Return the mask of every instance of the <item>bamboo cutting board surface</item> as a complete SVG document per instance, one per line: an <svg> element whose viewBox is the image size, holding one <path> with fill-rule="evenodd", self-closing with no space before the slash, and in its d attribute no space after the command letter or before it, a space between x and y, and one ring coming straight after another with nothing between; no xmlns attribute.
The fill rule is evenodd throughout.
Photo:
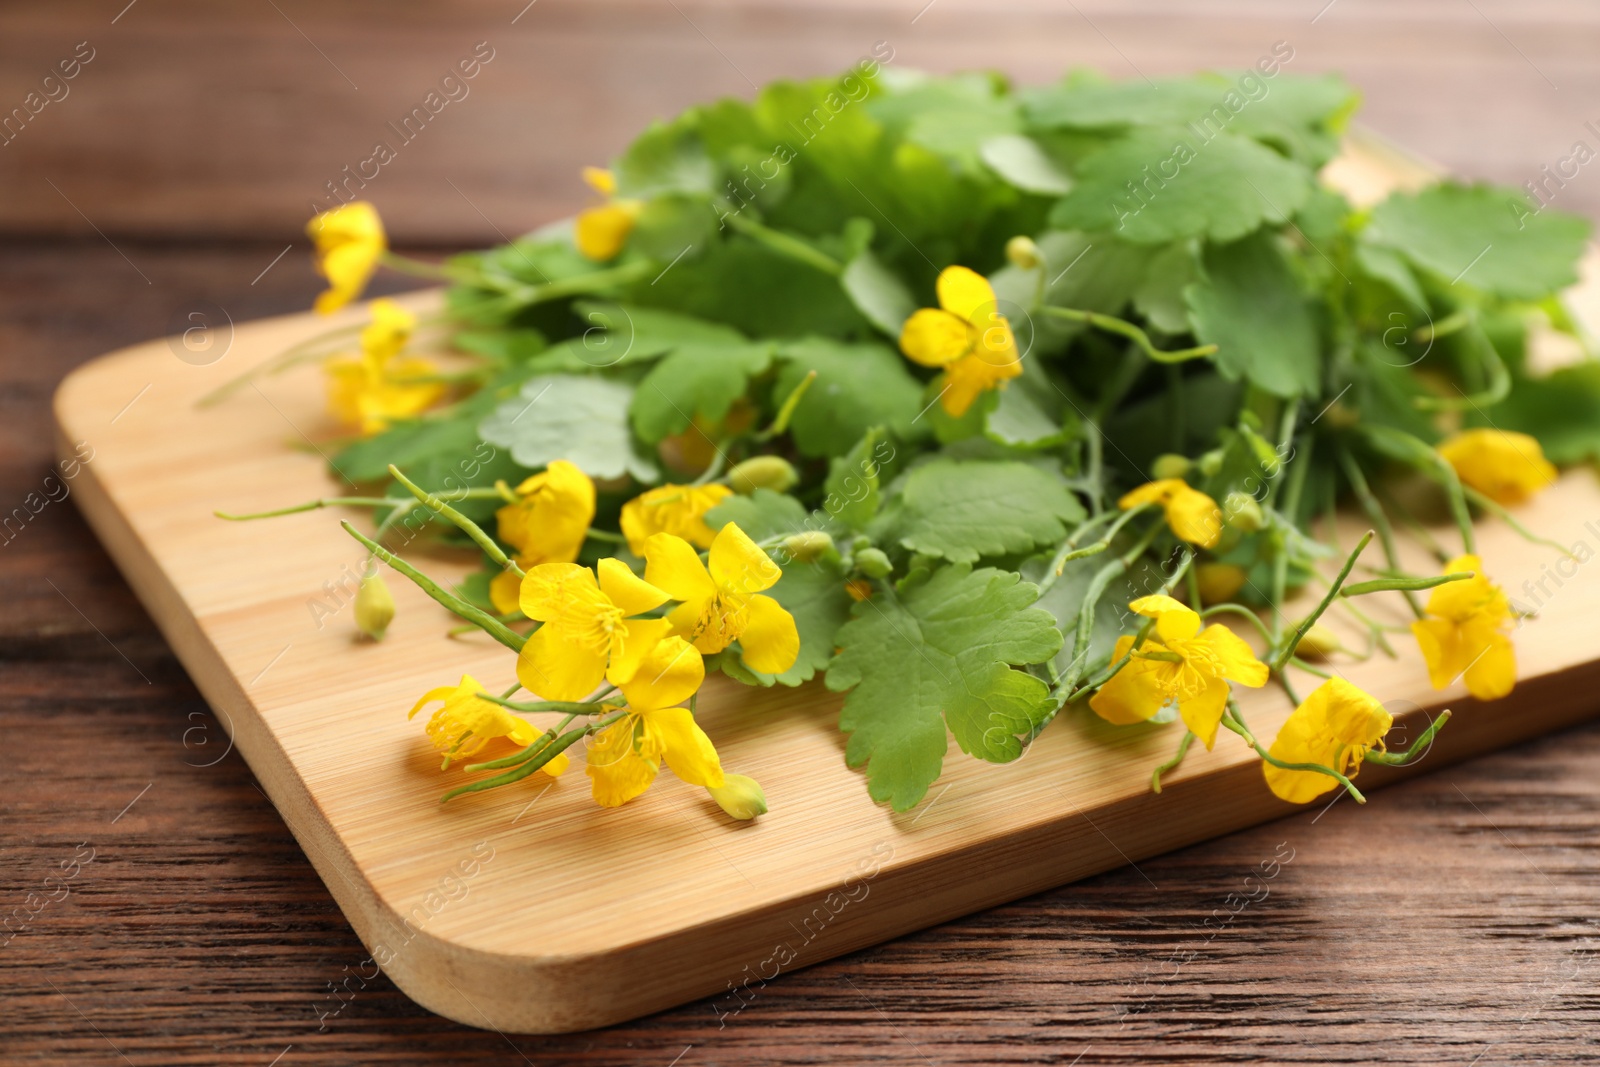
<svg viewBox="0 0 1600 1067"><path fill-rule="evenodd" d="M69 376L55 399L61 455L93 454L74 484L81 507L214 709L373 956L370 960L423 1006L469 1025L516 1032L558 1032L600 1026L708 995L708 1010L729 1017L783 972L1033 892L1275 817L1289 810L1266 791L1255 755L1226 733L1214 752L1193 751L1159 796L1148 792L1149 771L1174 749L1181 728L1109 727L1081 709L1064 712L1017 763L992 767L950 751L944 775L917 809L898 815L869 801L862 775L845 767L835 698L819 685L762 691L713 682L701 695L698 716L730 767L762 781L773 810L750 825L727 820L703 792L664 775L647 795L619 810L596 809L580 766L552 786L542 777L442 806L438 757L405 713L422 692L471 672L492 690L513 680L511 655L485 638L445 639L455 620L397 576L389 576L400 614L383 644L355 643L349 606L325 615L364 558L329 510L246 524L224 524L211 511L252 512L350 490L327 470L313 443L331 435L316 367L288 373L206 411L193 401L225 380L326 328L359 321L355 311L327 321L303 314L233 327L225 356L204 367L174 357L179 347L160 340L106 356ZM1411 642L1397 640L1403 656L1336 667L1396 711L1399 745L1445 705L1458 714L1420 766L1424 770L1574 722L1600 709L1600 652L1591 641L1600 575L1489 522L1480 532L1480 553L1513 598L1540 613L1516 635L1521 681L1510 699L1478 706L1458 687L1435 694ZM1518 514L1528 524L1588 557L1600 547L1600 491L1590 470L1574 471ZM1359 198L1420 174L1369 145L1331 167L1333 178ZM1240 693L1249 723L1268 740L1291 709L1278 688ZM471 565L463 555L412 557L434 576L454 579ZM1572 302L1588 322L1600 321L1594 269ZM1406 772L1371 766L1360 779L1366 789ZM407 298L420 309L437 305L436 295Z"/></svg>

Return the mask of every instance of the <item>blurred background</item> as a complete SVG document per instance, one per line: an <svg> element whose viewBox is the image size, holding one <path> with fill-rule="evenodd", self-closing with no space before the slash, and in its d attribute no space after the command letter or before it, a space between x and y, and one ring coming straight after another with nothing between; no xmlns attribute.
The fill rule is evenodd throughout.
<svg viewBox="0 0 1600 1067"><path fill-rule="evenodd" d="M346 1002L328 991L367 955L253 779L171 653L73 508L53 506L0 555L0 902L9 910L83 840L95 851L81 887L0 950L0 1063L609 1062L963 1062L982 1055L1078 1063L1203 1057L1577 1062L1593 1050L1593 889L1600 866L1592 825L1600 728L1591 726L1393 789L1366 812L1345 804L1203 845L788 976L726 1031L698 1004L595 1035L527 1040L465 1030L424 1013L380 977ZM578 169L608 161L648 122L723 93L748 97L767 80L836 73L884 44L897 68L998 70L1028 84L1082 64L1122 79L1248 65L1285 41L1293 74L1340 70L1366 95L1360 123L1459 174L1523 186L1600 138L1600 4L1565 0L70 0L0 2L0 498L7 508L36 488L52 461L50 396L71 368L119 346L182 330L196 310L237 320L305 310L318 289L303 224L353 172L402 249L432 254L499 241L574 212L590 199ZM1297 848L1292 891L1252 914L1250 931L1198 944L1194 927L1285 837ZM1555 189L1558 207L1600 217L1600 167L1583 167ZM1162 961L1198 945L1200 959L1171 982ZM416 283L386 276L377 291Z"/></svg>

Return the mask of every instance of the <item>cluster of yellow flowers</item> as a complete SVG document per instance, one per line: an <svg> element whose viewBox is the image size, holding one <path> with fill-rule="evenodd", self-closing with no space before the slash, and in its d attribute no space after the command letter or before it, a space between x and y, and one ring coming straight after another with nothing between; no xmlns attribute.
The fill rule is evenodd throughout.
<svg viewBox="0 0 1600 1067"><path fill-rule="evenodd" d="M620 558L600 559L593 569L577 564L596 513L596 485L575 464L559 459L517 485L496 515L499 541L511 549L508 565L490 584L490 598L503 619L536 623L517 656L519 687L557 704L580 704L595 713L586 764L596 802L616 807L645 791L666 761L682 780L710 789L728 811L765 810L754 782L724 773L715 748L686 706L706 677L703 657L737 645L743 665L753 672L781 674L800 652L795 620L766 591L783 575L766 551L731 522L714 531L704 516L734 491L723 484L665 485L649 489L621 508L621 538L645 565L642 577ZM1136 598L1129 609L1150 621L1139 634L1119 637L1112 660L1120 666L1088 700L1095 713L1114 724L1146 721L1170 708L1209 750L1222 724L1254 741L1230 710L1233 684L1260 688L1273 673L1244 640L1222 624L1206 625L1198 609L1163 594ZM990 281L968 268L952 265L936 279L938 308L921 308L906 319L898 342L907 359L940 370L938 400L945 414L960 419L985 392L1002 389L1023 373L1023 355ZM1462 679L1473 697L1492 700L1511 692L1517 671L1509 632L1517 615L1472 553L1450 559L1412 629L1435 689ZM1331 677L1298 704L1271 747L1264 771L1271 790L1289 801L1309 801L1354 774L1393 724L1380 702L1340 677ZM403 353L418 320L394 301L378 299L356 353L326 360L330 409L365 436L426 411L447 392L433 362ZM1436 450L1466 488L1501 507L1524 501L1557 477L1534 438L1493 429L1469 429L1449 437ZM502 738L527 749L556 743L464 675L459 684L430 690L410 713L437 702L426 732L448 764ZM371 205L356 201L318 216L307 226L329 288L316 299L316 311L327 314L357 298L388 251L383 225ZM1158 477L1120 497L1120 511L1158 507L1174 537L1200 549L1215 549L1233 518L1211 496L1158 468ZM572 239L583 256L602 262L620 254L644 205L619 196L611 172L587 167L583 177L604 199L578 216ZM1197 587L1206 602L1229 600L1244 582L1242 570L1209 560L1196 568ZM540 771L555 778L569 766L564 750L546 754ZM870 595L870 585L853 578L849 592L858 600Z"/></svg>
<svg viewBox="0 0 1600 1067"><path fill-rule="evenodd" d="M592 570L575 562L588 535L597 500L594 483L572 463L560 459L516 488L516 500L497 511L498 534L516 553L517 566L495 579L493 595L498 610L539 623L523 645L515 669L521 687L555 703L592 701L603 725L593 734L585 761L595 800L603 806L616 807L646 791L665 761L682 781L708 788L729 813L754 813L751 779L725 774L715 748L683 703L695 695L706 677L703 657L737 645L743 662L750 670L777 674L793 666L800 648L794 618L765 592L781 578L781 568L733 522L712 535L704 514L730 492L724 486L662 486L624 505L624 529L646 566L642 578L619 558L601 558ZM428 736L448 760L476 751L495 737L527 747L542 737L528 722L488 699L476 681L464 676L459 686L431 690L411 713L432 701L443 701L427 725ZM563 752L539 769L558 777L568 766Z"/></svg>
<svg viewBox="0 0 1600 1067"><path fill-rule="evenodd" d="M1154 620L1153 634L1142 641L1130 634L1119 637L1112 659L1125 664L1090 698L1090 708L1107 721L1124 724L1146 721L1170 707L1210 750L1232 694L1229 682L1251 687L1266 685L1271 671L1234 632L1217 623L1203 628L1198 612L1166 595L1137 598L1129 606L1134 613ZM967 267L951 266L937 278L938 308L921 308L906 321L899 342L905 356L920 365L943 368L940 405L952 418L964 415L983 392L1003 388L1022 373L1022 357L990 282ZM1441 574L1471 573L1472 577L1434 587L1421 617L1411 625L1435 689L1444 689L1460 677L1473 697L1489 701L1510 693L1515 681L1515 658L1509 634L1516 617L1504 592L1485 575L1478 555L1466 554L1448 561ZM1342 678L1332 677L1299 703L1269 751L1280 764L1317 764L1351 777L1393 723L1379 701ZM1558 476L1535 439L1524 434L1481 428L1458 432L1437 448L1462 483L1502 506L1523 502ZM1222 537L1226 517L1215 500L1180 477L1159 477L1126 493L1117 503L1122 511L1159 505L1175 538L1201 548L1216 548ZM1282 798L1303 803L1336 787L1338 780L1318 771L1290 769L1263 763L1268 785ZM1200 570L1217 601L1230 599L1243 583L1244 572L1231 564L1205 563Z"/></svg>

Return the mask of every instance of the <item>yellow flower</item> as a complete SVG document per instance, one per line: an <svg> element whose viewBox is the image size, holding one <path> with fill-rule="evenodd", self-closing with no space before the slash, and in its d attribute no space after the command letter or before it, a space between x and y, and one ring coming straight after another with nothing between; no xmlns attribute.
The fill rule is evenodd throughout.
<svg viewBox="0 0 1600 1067"><path fill-rule="evenodd" d="M671 534L657 534L645 545L646 580L682 603L668 615L675 633L690 640L703 653L716 653L736 641L740 642L743 663L754 672L777 674L789 669L798 657L799 643L795 620L776 600L759 592L774 585L782 576L781 568L735 524L729 523L718 533L709 550L709 570L689 543Z"/></svg>
<svg viewBox="0 0 1600 1067"><path fill-rule="evenodd" d="M985 278L964 266L949 266L940 273L936 285L940 308L920 308L905 322L899 342L903 353L917 364L945 369L945 388L941 396L941 406L951 417L963 416L983 391L1003 387L1006 380L1022 374L1021 360L1008 320L998 312L995 291Z"/></svg>
<svg viewBox="0 0 1600 1067"><path fill-rule="evenodd" d="M408 380L434 375L437 369L430 360L399 356L417 322L415 315L400 305L384 298L371 302L372 320L360 333L361 355L340 355L325 361L329 409L340 421L357 426L365 437L384 431L392 420L414 417L434 403L444 392L444 386L438 382Z"/></svg>
<svg viewBox="0 0 1600 1067"><path fill-rule="evenodd" d="M615 198L616 184L615 177L609 170L586 166L582 172L585 182L605 198L605 203L585 210L578 215L575 227L575 242L580 252L590 260L605 261L614 258L624 246L643 207L642 201Z"/></svg>
<svg viewBox="0 0 1600 1067"><path fill-rule="evenodd" d="M1269 679L1269 670L1242 639L1220 623L1201 629L1200 615L1167 595L1152 595L1132 601L1129 606L1135 613L1156 619L1154 634L1132 653L1132 659L1090 698L1090 707L1106 721L1125 725L1147 720L1171 702L1187 726L1210 750L1230 693L1229 680L1251 687L1261 687ZM1117 661L1130 652L1135 637L1126 634L1118 639L1112 658Z"/></svg>
<svg viewBox="0 0 1600 1067"><path fill-rule="evenodd" d="M716 484L693 486L668 484L649 490L622 507L620 520L621 531L627 539L631 552L642 557L647 542L654 534L667 533L684 539L701 549L708 549L716 533L706 523L704 517L707 512L733 493L728 486Z"/></svg>
<svg viewBox="0 0 1600 1067"><path fill-rule="evenodd" d="M1190 487L1183 479L1172 478L1153 481L1136 488L1123 496L1118 503L1120 510L1126 510L1152 503L1162 505L1169 526L1178 538L1205 548L1212 548L1219 542L1222 529L1222 513L1215 501L1206 494Z"/></svg>
<svg viewBox="0 0 1600 1067"><path fill-rule="evenodd" d="M605 807L617 807L646 791L656 776L664 758L681 781L707 788L723 788L725 779L717 752L688 709L676 706L696 692L705 677L702 656L682 638L670 637L657 643L630 681L620 686L627 703L627 713L594 736L587 751L587 770L596 802Z"/></svg>
<svg viewBox="0 0 1600 1067"><path fill-rule="evenodd" d="M1288 763L1317 763L1354 778L1367 752L1379 743L1392 725L1392 717L1375 698L1339 677L1324 682L1301 703L1287 720L1269 750L1273 757ZM1338 786L1336 779L1316 771L1288 770L1263 763L1264 778L1274 794L1290 803L1306 803Z"/></svg>
<svg viewBox="0 0 1600 1067"><path fill-rule="evenodd" d="M1439 445L1438 452L1456 471L1461 481L1503 505L1514 505L1527 499L1554 481L1558 472L1546 459L1536 438L1525 434L1491 429L1471 429L1456 434Z"/></svg>
<svg viewBox="0 0 1600 1067"><path fill-rule="evenodd" d="M1503 591L1485 576L1479 556L1464 555L1447 562L1442 573L1473 571L1476 577L1437 586L1432 590L1425 609L1430 617L1411 623L1428 668L1433 687L1441 690L1461 676L1469 692L1479 700L1492 700L1510 694L1515 682L1515 655L1507 630L1514 615Z"/></svg>
<svg viewBox="0 0 1600 1067"><path fill-rule="evenodd" d="M673 630L667 618L633 618L668 601L668 594L634 575L622 561L609 557L598 562L598 583L594 572L572 563L545 563L528 571L520 586L520 607L523 614L544 624L531 635L518 657L517 674L524 687L552 701L582 700L606 679L616 686L630 680L654 645Z"/></svg>
<svg viewBox="0 0 1600 1067"><path fill-rule="evenodd" d="M595 513L596 493L592 479L567 460L554 460L543 472L530 476L515 488L519 500L496 511L499 539L513 548L517 565L525 571L547 562L573 563L579 555ZM518 610L521 580L511 571L503 571L490 582L490 598L501 615Z"/></svg>
<svg viewBox="0 0 1600 1067"><path fill-rule="evenodd" d="M371 202L355 201L319 214L307 224L306 233L315 245L317 270L328 280L329 288L317 297L314 307L319 314L329 314L359 297L387 249L386 236L380 217Z"/></svg>
<svg viewBox="0 0 1600 1067"><path fill-rule="evenodd" d="M471 675L463 675L458 685L437 687L426 694L414 705L407 718L412 718L428 703L442 700L442 706L434 711L425 729L435 748L446 756L445 765L452 759L469 756L481 750L492 740L503 737L520 746L527 746L540 736L541 731L503 707L479 698L484 690ZM566 770L570 759L561 752L542 767L541 772L556 778Z"/></svg>

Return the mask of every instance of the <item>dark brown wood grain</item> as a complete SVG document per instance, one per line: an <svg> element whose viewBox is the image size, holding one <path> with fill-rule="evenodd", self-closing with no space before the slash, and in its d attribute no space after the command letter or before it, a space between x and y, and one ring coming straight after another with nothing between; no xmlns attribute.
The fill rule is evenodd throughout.
<svg viewBox="0 0 1600 1067"><path fill-rule="evenodd" d="M366 966L367 954L174 658L67 498L47 505L0 550L0 925L0 1062L7 1064L539 1064L1372 1062L1488 1064L1592 1061L1600 1028L1600 725L1585 727L1376 793L1365 810L1344 801L781 977L732 1015L725 997L592 1034L537 1038L468 1030L422 1011ZM457 51L502 23L507 46L436 143L384 178L378 198L399 232L457 246L544 221L582 201L571 171L614 150L638 123L710 93L748 91L733 65L755 80L838 67L875 39L903 40L905 61L938 68L994 64L1038 79L1074 60L1126 74L1248 61L1256 44L1291 38L1311 69L1341 65L1364 87L1375 126L1462 171L1519 181L1559 155L1600 110L1597 15L1575 3L1384 4L1359 0L1284 4L934 4L844 6L573 3L542 0L511 27L520 4L276 4L362 86L353 92L272 6L140 2L111 23L125 2L7 6L0 23L0 104L85 37L104 45L65 101L0 157L0 512L20 505L50 474L49 396L67 370L109 349L179 329L192 311L243 319L305 308L317 286L299 246L264 274L305 216L304 188ZM1244 877L1278 859L1265 896L1240 905ZM1600 214L1600 179L1571 185L1571 206ZM43 179L52 179L107 235L101 238Z"/></svg>

